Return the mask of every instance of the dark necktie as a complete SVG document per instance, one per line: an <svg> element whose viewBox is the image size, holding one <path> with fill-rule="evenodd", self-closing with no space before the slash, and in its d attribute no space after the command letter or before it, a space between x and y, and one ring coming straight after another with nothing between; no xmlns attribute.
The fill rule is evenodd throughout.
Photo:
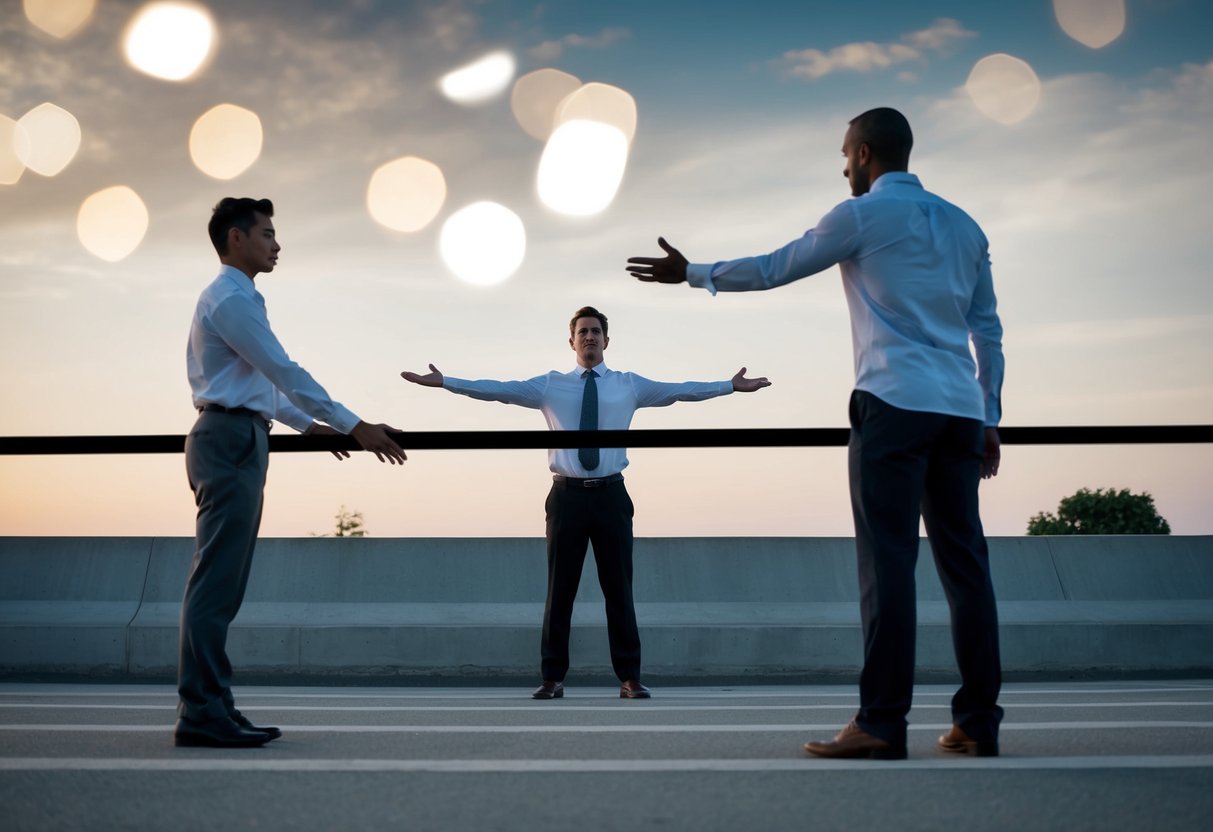
<svg viewBox="0 0 1213 832"><path fill-rule="evenodd" d="M581 375L585 380L579 429L583 431L595 431L599 429L598 410L598 395L596 381L598 374L593 370L587 370ZM597 468L600 462L600 448L579 448L578 457L581 464L587 471L592 471Z"/></svg>

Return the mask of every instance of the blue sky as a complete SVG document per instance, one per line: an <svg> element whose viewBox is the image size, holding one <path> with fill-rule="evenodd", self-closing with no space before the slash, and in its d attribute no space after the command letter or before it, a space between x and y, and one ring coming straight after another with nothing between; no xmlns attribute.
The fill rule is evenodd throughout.
<svg viewBox="0 0 1213 832"><path fill-rule="evenodd" d="M121 58L120 32L142 3L101 0L92 23L68 42L41 35L14 9L0 15L0 113L14 119L46 100L72 111L84 131L80 154L53 179L27 172L16 185L0 186L0 374L11 406L0 411L0 434L185 433L192 419L182 351L194 300L216 268L203 228L209 207L225 194L272 196L284 249L278 270L259 279L276 330L292 355L359 415L408 429L542 429L538 414L406 385L396 374L433 362L453 376L515 378L569 365L566 322L571 310L590 302L612 317L611 365L667 380L728 378L742 363L776 384L757 394L639 413L634 427L843 426L852 373L848 319L835 269L775 292L714 298L684 288L639 286L622 271L626 256L653 253L659 232L700 262L764 252L800 234L847 194L839 149L847 119L870 106L894 105L908 114L918 137L911 166L929 188L967 208L989 234L1008 356L1005 425L1207 423L1213 420L1213 303L1207 199L1213 180L1207 160L1213 117L1213 6L1194 0L1128 1L1125 33L1101 50L1082 46L1059 29L1050 3L748 3L563 3L211 2L221 40L213 63L194 81L170 84L132 71ZM341 503L363 511L373 535L542 534L543 452L416 452L403 472L315 455L273 461L264 534L322 532ZM842 451L688 451L633 451L629 475L640 534L850 534ZM539 204L532 184L542 145L516 125L505 94L473 108L446 102L435 86L441 75L496 48L514 54L520 75L546 66L623 88L636 98L639 120L627 171L614 204L594 218L562 218ZM0 459L0 533L190 534L192 506L178 458ZM1001 477L983 487L986 522L993 534L1020 534L1029 516L1083 486L1149 490L1178 533L1213 533L1211 449L1196 448L1009 448ZM476 199L500 200L525 222L528 254L517 274L498 287L476 288L454 279L437 256L438 227L453 210ZM376 226L363 205L369 175L379 164L408 153L432 160L446 173L448 200L430 227L407 235ZM266 133L259 161L231 182L214 181L191 165L185 142L194 119L221 101L257 111ZM88 194L113 184L129 184L146 202L152 223L140 249L116 264L97 260L75 238L75 212ZM1028 62L1042 81L1041 104L1019 124L997 124L974 109L963 83L979 58L1004 51ZM851 46L900 59L885 68L846 69L829 58ZM794 71L817 50L816 77ZM477 523L469 527L464 499L476 502Z"/></svg>

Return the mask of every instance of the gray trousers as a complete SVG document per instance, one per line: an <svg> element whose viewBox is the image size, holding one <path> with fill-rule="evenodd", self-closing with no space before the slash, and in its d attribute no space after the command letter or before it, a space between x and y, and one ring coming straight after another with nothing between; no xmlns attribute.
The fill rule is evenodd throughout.
<svg viewBox="0 0 1213 832"><path fill-rule="evenodd" d="M179 697L178 716L197 721L226 717L236 712L230 688L232 669L225 648L229 625L239 611L247 585L262 512L264 487L268 466L268 427L264 421L249 416L209 412L201 413L185 442L186 471L197 505L196 548L181 608L178 685Z"/></svg>

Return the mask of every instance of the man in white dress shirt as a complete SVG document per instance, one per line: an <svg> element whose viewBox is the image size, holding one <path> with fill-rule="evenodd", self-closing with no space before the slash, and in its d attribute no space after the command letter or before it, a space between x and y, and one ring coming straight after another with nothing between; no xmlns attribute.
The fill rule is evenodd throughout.
<svg viewBox="0 0 1213 832"><path fill-rule="evenodd" d="M624 484L622 471L628 464L625 448L550 449L549 465L554 481L546 502L548 584L541 643L541 684L531 695L537 699L562 698L569 664L569 642L572 611L587 548L591 542L604 599L613 669L621 683L620 698L649 698L650 690L640 683L641 647L632 595L633 551L633 505ZM752 392L770 385L766 378L746 379L744 366L730 381L670 383L656 382L630 372L611 371L602 360L609 343L607 317L592 307L582 307L571 317L569 345L576 355L576 368L567 372L553 371L524 381L467 380L445 376L431 363L429 374L400 373L409 382L445 389L474 398L540 409L552 430L627 430L637 408L667 406L677 401L699 401L735 392Z"/></svg>
<svg viewBox="0 0 1213 832"><path fill-rule="evenodd" d="M217 203L207 228L222 265L218 276L201 293L191 326L186 358L193 403L200 414L185 443L187 474L197 503L196 547L182 605L180 631L178 719L174 743L185 746L255 747L282 735L277 727L256 727L236 709L230 688L232 669L225 650L228 627L239 610L247 583L261 516L267 467L270 420L276 419L307 434L349 434L382 461L402 465L406 457L382 424L368 424L333 399L305 370L291 360L271 330L262 295L253 287L256 275L274 270L280 249L272 221L273 207L269 199L226 198Z"/></svg>
<svg viewBox="0 0 1213 832"><path fill-rule="evenodd" d="M799 239L769 254L712 264L693 264L660 238L666 257L630 257L628 271L643 282L687 283L711 292L771 289L839 265L851 316L856 381L850 404L849 474L856 536L865 647L858 714L832 741L806 743L808 753L834 757L904 758L906 754L906 719L912 696L916 618L915 573L921 515L951 610L954 645L963 684L952 700L953 728L938 741L941 750L989 756L998 754L1000 669L996 607L978 504L979 479L997 475L1004 361L986 237L976 223L959 208L928 192L907 169L913 140L909 122L895 109L877 108L852 119L842 149L854 199L839 204Z"/></svg>

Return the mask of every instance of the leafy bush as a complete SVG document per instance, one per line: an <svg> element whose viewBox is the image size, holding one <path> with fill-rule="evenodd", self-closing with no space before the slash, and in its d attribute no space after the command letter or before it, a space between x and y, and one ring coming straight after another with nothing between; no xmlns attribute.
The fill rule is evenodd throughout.
<svg viewBox="0 0 1213 832"><path fill-rule="evenodd" d="M1117 490L1112 488L1091 490L1084 487L1071 496L1061 499L1057 513L1039 512L1029 520L1027 535L1063 535L1170 534L1169 524L1157 513L1152 496L1148 493L1134 494L1127 489Z"/></svg>

